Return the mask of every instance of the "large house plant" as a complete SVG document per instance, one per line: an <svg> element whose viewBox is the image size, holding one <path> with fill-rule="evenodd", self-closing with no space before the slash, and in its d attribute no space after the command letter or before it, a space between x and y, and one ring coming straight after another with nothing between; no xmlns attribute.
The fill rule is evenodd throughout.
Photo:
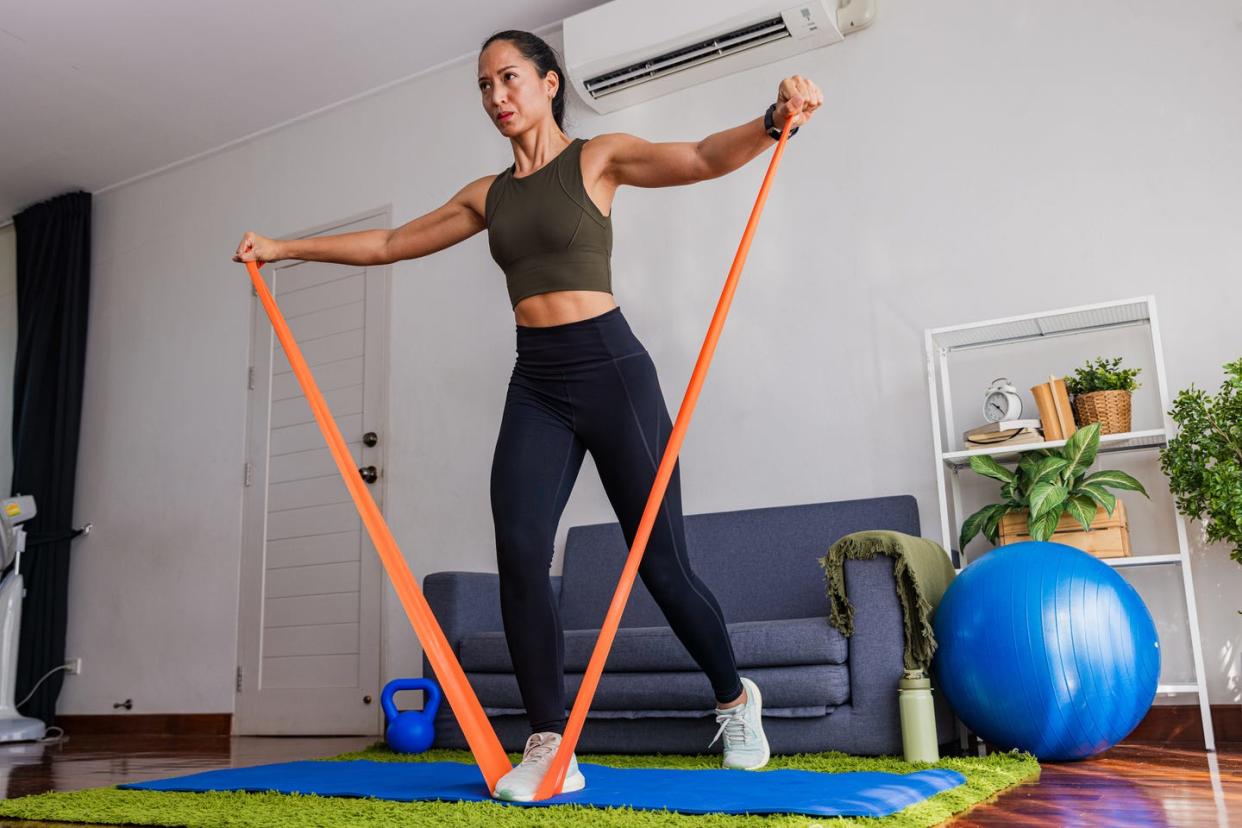
<svg viewBox="0 0 1242 828"><path fill-rule="evenodd" d="M1103 434L1129 432L1131 425L1131 394L1141 386L1135 379L1142 369L1124 369L1120 367L1123 358L1107 359L1100 357L1093 361L1088 361L1065 379L1067 392L1072 395L1075 418L1079 427L1099 422Z"/></svg>
<svg viewBox="0 0 1242 828"><path fill-rule="evenodd" d="M1015 517L1024 522L1030 538L1042 541L1053 539L1098 553L1082 535L1091 531L1093 525L1111 519L1117 509L1119 519L1125 518L1123 505L1109 489L1137 491L1149 498L1141 483L1129 474L1116 470L1105 470L1087 474L1098 453L1100 424L1094 423L1076 431L1063 446L1057 449L1038 449L1024 454L1013 471L986 455L971 456L969 465L976 473L1000 481L1003 500L983 507L964 521L959 540L959 550L964 550L969 541L981 532L995 544L1002 539L1002 521L1009 519L1006 535L1013 536L1012 524ZM1126 537L1126 550L1117 554L1128 554L1128 541Z"/></svg>
<svg viewBox="0 0 1242 828"><path fill-rule="evenodd" d="M1232 558L1242 564L1242 358L1224 365L1226 377L1218 394L1213 398L1192 385L1178 394L1169 413L1179 426L1179 432L1160 453L1161 468L1169 479L1170 489L1182 514L1202 521L1208 542L1227 541L1233 545Z"/></svg>

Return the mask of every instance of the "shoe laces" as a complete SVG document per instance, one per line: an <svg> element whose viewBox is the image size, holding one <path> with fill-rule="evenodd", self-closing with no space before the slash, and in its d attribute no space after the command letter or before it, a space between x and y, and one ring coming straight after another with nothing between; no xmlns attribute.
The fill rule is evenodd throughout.
<svg viewBox="0 0 1242 828"><path fill-rule="evenodd" d="M534 734L529 739L523 755L522 764L538 764L550 756L555 752L558 742L551 734L544 736L540 734Z"/></svg>
<svg viewBox="0 0 1242 828"><path fill-rule="evenodd" d="M726 747L744 745L747 740L747 730L753 730L746 720L742 712L744 705L738 705L724 712L717 711L716 720L721 726L709 744L710 749L723 734L725 740L724 743Z"/></svg>

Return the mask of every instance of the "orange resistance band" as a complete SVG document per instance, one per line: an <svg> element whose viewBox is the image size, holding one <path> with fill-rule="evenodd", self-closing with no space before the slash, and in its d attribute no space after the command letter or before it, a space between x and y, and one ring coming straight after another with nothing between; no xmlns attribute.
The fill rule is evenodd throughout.
<svg viewBox="0 0 1242 828"><path fill-rule="evenodd" d="M474 755L490 791L512 767L494 731L396 543L369 490L363 483L345 442L312 376L303 356L259 271L262 263L246 262L250 277L304 393L347 487L405 610L451 705L452 709Z"/></svg>
<svg viewBox="0 0 1242 828"><path fill-rule="evenodd" d="M657 514L664 497L682 443L722 329L772 181L787 142L793 117L787 119L771 160L720 298L665 450L634 540L577 695L557 752L535 793L535 801L545 800L561 791L570 758L574 751L643 556Z"/></svg>

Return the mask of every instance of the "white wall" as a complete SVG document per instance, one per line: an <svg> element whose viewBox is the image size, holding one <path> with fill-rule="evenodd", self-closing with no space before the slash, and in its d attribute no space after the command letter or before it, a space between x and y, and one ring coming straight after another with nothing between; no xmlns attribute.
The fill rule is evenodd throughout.
<svg viewBox="0 0 1242 828"><path fill-rule="evenodd" d="M1170 15L1167 4L1113 0L1077 6L1070 21L1035 2L996 4L888 0L873 28L837 46L719 80L605 118L572 109L571 136L626 130L652 140L694 140L761 115L784 76L803 73L825 89L826 106L789 145L682 454L683 502L688 513L902 493L917 495L926 536L940 537L921 348L923 328L1149 293L1158 296L1170 383L1217 387L1221 364L1239 355L1241 190L1242 32L1233 1L1186 4ZM232 711L250 299L246 273L228 258L243 230L286 235L388 204L399 222L436 208L468 180L507 167L513 156L480 109L471 59L215 156L96 197L90 341L76 523L94 522L91 538L75 546L68 649L85 660L84 673L66 680L61 713L112 713L112 702L132 696L136 712ZM513 353L513 321L500 273L481 234L452 249L393 267L387 518L417 577L441 569L494 569L487 475ZM682 189L623 189L614 201L614 286L618 302L657 363L670 409L676 411L767 163L767 155L729 176ZM1240 701L1237 609L1242 573L1219 546L1194 551L1213 702ZM558 551L569 525L615 519L588 458L558 533ZM389 590L386 675L417 674L418 648ZM992 376L1044 370L1009 361Z"/></svg>
<svg viewBox="0 0 1242 828"><path fill-rule="evenodd" d="M12 478L12 442L11 438L13 394L14 362L16 354L17 336L16 254L14 226L10 225L0 229L0 497L9 497Z"/></svg>

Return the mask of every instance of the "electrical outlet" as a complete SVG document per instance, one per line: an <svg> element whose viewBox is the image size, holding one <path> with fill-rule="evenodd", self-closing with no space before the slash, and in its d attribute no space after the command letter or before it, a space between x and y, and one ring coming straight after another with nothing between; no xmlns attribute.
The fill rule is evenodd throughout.
<svg viewBox="0 0 1242 828"><path fill-rule="evenodd" d="M65 662L67 668L66 673L75 675L81 673L82 661L80 657L70 659Z"/></svg>

